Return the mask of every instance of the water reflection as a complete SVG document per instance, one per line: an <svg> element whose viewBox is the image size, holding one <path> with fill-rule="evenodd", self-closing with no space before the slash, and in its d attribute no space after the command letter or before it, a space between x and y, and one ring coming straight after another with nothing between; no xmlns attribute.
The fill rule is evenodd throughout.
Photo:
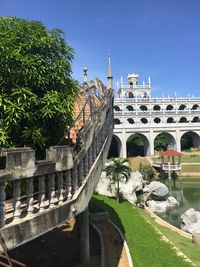
<svg viewBox="0 0 200 267"><path fill-rule="evenodd" d="M180 205L176 207L172 208L168 210L164 213L158 215L162 218L173 225L180 228L181 223L181 219L180 217L186 210L190 208L194 208L196 210L200 210L200 179L191 180L185 179L181 181L176 181L176 183L174 183L169 181L165 182L169 189L169 195L174 197L179 201Z"/></svg>

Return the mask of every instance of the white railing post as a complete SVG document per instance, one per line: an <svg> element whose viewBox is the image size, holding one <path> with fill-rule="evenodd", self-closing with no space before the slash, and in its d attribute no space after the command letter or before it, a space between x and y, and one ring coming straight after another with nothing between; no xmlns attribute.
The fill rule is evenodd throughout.
<svg viewBox="0 0 200 267"><path fill-rule="evenodd" d="M38 177L39 182L38 186L39 188L38 187L39 191L39 211L43 211L44 210L46 205L45 202L45 176L43 175Z"/></svg>
<svg viewBox="0 0 200 267"><path fill-rule="evenodd" d="M57 202L56 198L55 187L55 174L53 173L54 174L49 174L48 176L49 182L48 180L49 192L49 202L50 208L51 208L55 207L55 203Z"/></svg>
<svg viewBox="0 0 200 267"><path fill-rule="evenodd" d="M34 205L33 207L34 203L33 192L34 191L33 182L33 178L29 178L28 180L27 178L27 188L28 204L28 208L27 210L28 214L33 214L34 210Z"/></svg>
<svg viewBox="0 0 200 267"><path fill-rule="evenodd" d="M21 181L19 180L15 180L13 183L13 190L14 206L14 218L16 219L20 218L21 214Z"/></svg>

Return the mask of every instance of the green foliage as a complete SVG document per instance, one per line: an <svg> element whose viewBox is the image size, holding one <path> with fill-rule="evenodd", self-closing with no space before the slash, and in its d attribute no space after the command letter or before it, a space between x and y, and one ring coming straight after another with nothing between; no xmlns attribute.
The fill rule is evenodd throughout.
<svg viewBox="0 0 200 267"><path fill-rule="evenodd" d="M65 41L63 32L57 29L49 30L40 22L36 21L27 21L23 19L8 17L0 17L0 71L1 75L0 80L0 140L3 145L8 147L13 146L30 146L36 149L41 149L57 143L63 135L66 127L72 120L73 101L78 92L77 87L77 83L71 77L71 64L73 57L73 50Z"/></svg>
<svg viewBox="0 0 200 267"><path fill-rule="evenodd" d="M136 134L132 135L132 136L128 138L127 143L127 153L128 157L132 156L136 156L141 155L139 156L144 156L144 141L141 135L137 134Z"/></svg>
<svg viewBox="0 0 200 267"><path fill-rule="evenodd" d="M154 145L154 149L158 151L163 151L167 150L169 143L166 136L165 135L161 133L162 134L160 134L155 138Z"/></svg>
<svg viewBox="0 0 200 267"><path fill-rule="evenodd" d="M115 181L113 182L117 183L117 200L119 203L119 181L123 179L124 180L125 178L125 182L127 182L130 176L130 174L131 170L129 166L128 166L124 164L129 162L128 161L127 159L114 159L113 157L112 162L109 166L106 167L105 172L106 170L106 175L110 177L111 181Z"/></svg>
<svg viewBox="0 0 200 267"><path fill-rule="evenodd" d="M139 171L141 173L144 180L150 183L151 181L155 179L156 175L156 171L155 170L152 166L148 165L144 165L140 164Z"/></svg>

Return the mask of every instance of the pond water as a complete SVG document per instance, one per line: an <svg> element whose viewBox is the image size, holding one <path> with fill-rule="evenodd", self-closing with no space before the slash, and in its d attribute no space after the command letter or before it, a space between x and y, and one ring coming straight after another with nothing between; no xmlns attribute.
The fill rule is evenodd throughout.
<svg viewBox="0 0 200 267"><path fill-rule="evenodd" d="M190 208L194 208L196 210L200 210L200 179L195 179L193 180L189 179L185 179L181 181L176 181L175 185L174 186L172 182L166 182L167 187L168 185L169 191L169 195L174 197L179 201L180 205L170 209L165 213L161 214L157 214L166 221L175 226L179 228L180 228L181 222L181 216L184 212Z"/></svg>

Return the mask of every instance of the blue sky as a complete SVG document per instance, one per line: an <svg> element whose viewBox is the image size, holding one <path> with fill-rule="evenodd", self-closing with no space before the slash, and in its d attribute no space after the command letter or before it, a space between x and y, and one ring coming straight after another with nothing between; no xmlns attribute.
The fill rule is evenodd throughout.
<svg viewBox="0 0 200 267"><path fill-rule="evenodd" d="M125 82L128 73L133 72L138 72L141 84L143 80L147 81L150 74L152 85L152 94L155 96L166 95L174 95L175 90L178 96L191 94L189 95L200 96L200 0L194 0L87 0L0 0L0 15L21 17L30 20L40 20L49 28L61 28L65 32L67 42L75 49L75 57L73 63L73 76L82 83L83 76L83 67L87 65L89 80L97 76L106 83L107 71L108 53L111 53L114 81L114 87L122 74Z"/></svg>

